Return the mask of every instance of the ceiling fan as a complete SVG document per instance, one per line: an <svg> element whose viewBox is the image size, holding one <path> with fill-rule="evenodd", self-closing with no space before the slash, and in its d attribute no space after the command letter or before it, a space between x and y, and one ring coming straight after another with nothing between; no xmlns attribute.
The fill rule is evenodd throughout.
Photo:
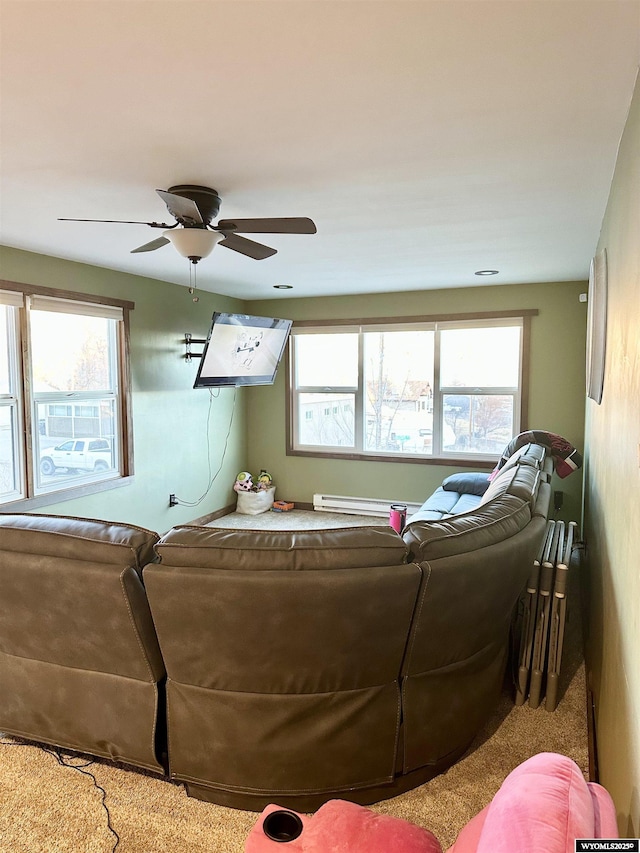
<svg viewBox="0 0 640 853"><path fill-rule="evenodd" d="M134 249L132 253L152 252L171 242L179 253L195 264L210 253L217 243L256 260L264 259L275 254L278 250L242 236L238 233L283 234L315 234L317 229L313 221L306 217L286 217L219 220L214 226L211 222L218 214L222 200L215 189L195 185L186 184L171 187L167 190L155 190L166 204L169 213L176 219L174 224L120 220L105 220L60 218L61 221L100 222L133 224L145 224L153 228L165 228L162 236Z"/></svg>

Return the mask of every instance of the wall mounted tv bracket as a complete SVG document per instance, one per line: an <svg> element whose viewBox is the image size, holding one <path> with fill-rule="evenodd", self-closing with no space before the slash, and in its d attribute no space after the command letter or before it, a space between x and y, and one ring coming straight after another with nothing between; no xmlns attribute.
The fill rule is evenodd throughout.
<svg viewBox="0 0 640 853"><path fill-rule="evenodd" d="M207 339L194 339L190 333L185 333L185 337L183 343L185 344L186 350L183 357L187 363L191 363L193 357L202 358L203 352L196 353L191 351L191 344L205 344Z"/></svg>

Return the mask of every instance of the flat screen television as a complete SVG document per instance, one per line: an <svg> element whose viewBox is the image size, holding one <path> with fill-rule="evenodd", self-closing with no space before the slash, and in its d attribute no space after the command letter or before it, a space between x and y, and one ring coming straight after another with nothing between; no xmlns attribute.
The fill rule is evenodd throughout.
<svg viewBox="0 0 640 853"><path fill-rule="evenodd" d="M292 323L290 320L221 312L215 311L193 388L205 387L266 385L274 382L278 365L282 357Z"/></svg>

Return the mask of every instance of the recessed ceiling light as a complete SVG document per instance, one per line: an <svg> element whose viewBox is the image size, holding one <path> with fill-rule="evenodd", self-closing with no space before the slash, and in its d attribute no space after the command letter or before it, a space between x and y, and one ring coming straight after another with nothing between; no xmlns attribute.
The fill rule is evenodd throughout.
<svg viewBox="0 0 640 853"><path fill-rule="evenodd" d="M480 276L490 276L498 274L500 272L497 270L492 270L489 269L485 270L479 270L474 273L475 275Z"/></svg>
<svg viewBox="0 0 640 853"><path fill-rule="evenodd" d="M293 289L293 285L283 284L275 284L277 285L273 285L274 289L282 289L284 290L289 289Z"/></svg>

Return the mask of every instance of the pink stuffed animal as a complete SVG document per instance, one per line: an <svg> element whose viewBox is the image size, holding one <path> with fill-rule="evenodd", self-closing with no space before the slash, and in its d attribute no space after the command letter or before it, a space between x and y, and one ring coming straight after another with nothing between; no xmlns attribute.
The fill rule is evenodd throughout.
<svg viewBox="0 0 640 853"><path fill-rule="evenodd" d="M401 819L385 815L380 815L362 806L344 800L331 800L320 807L314 816L308 817L272 804L265 808L247 838L245 853L442 853L441 845L431 832Z"/></svg>

